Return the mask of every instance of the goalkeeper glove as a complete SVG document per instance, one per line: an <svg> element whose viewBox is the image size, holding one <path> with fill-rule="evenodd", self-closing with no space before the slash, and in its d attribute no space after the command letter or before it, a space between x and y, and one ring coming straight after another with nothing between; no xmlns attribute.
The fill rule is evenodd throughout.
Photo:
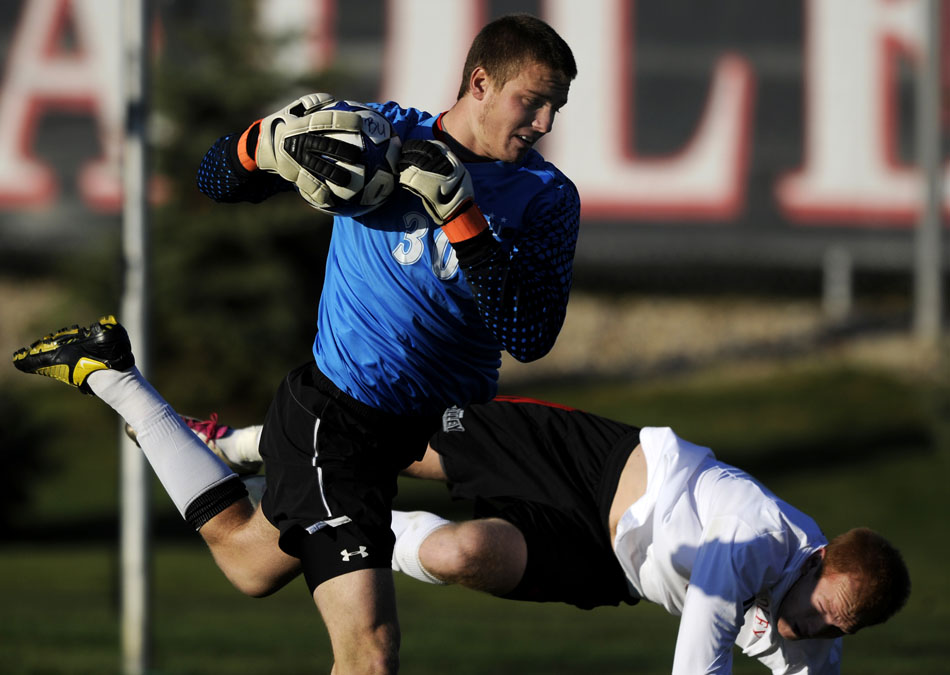
<svg viewBox="0 0 950 675"><path fill-rule="evenodd" d="M362 130L362 118L354 112L337 110L323 110L337 100L331 94L317 93L303 96L281 110L256 122L245 133L239 146L239 155L245 168L258 168L279 175L296 186L301 196L313 206L319 209L333 207L338 201L327 184L332 183L345 189L349 187L353 178L361 178L361 143L352 144L339 139L340 135L351 134L360 135ZM255 128L259 124L257 142L252 155L250 150ZM352 171L349 165L356 165Z"/></svg>
<svg viewBox="0 0 950 675"><path fill-rule="evenodd" d="M451 242L469 238L487 227L487 223L474 203L474 190L470 174L455 154L443 142L418 139L404 141L398 167L400 184L420 197L426 209L434 221L443 227Z"/></svg>

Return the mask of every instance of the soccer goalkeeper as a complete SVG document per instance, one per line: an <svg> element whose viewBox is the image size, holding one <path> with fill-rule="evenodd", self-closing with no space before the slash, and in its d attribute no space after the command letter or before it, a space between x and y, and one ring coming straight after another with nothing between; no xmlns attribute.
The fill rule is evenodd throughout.
<svg viewBox="0 0 950 675"><path fill-rule="evenodd" d="M331 636L336 672L392 672L397 668L399 635L390 564L393 543L390 510L399 470L418 458L446 405L488 400L495 394L502 349L525 363L540 358L553 347L566 313L581 204L574 184L534 148L551 129L577 71L571 50L550 26L529 15L510 15L493 20L476 35L464 64L457 102L439 116L392 102L367 105L386 118L401 140L398 186L381 207L358 217L335 215L318 312L312 359L282 381L264 424L261 447L269 466L261 529L279 529L281 550L301 561L306 582ZM214 143L200 164L197 179L199 189L217 202L257 202L294 189L314 207L334 211L334 195L350 183L347 166L359 158L333 137L356 128L352 114L332 109L333 96L313 93ZM233 479L203 494L197 527L234 503Z"/></svg>

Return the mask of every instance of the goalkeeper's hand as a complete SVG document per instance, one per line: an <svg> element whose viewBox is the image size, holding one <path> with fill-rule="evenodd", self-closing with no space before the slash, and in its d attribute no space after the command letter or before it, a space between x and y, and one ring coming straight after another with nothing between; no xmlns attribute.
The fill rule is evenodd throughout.
<svg viewBox="0 0 950 675"><path fill-rule="evenodd" d="M279 175L296 186L301 196L317 209L334 207L336 199L326 183L332 183L346 189L361 166L361 144L348 143L338 138L342 134L361 134L362 118L355 112L323 109L336 101L332 94L317 93L303 96L281 110L260 120L259 135L253 159L258 168ZM348 165L355 165L352 172Z"/></svg>
<svg viewBox="0 0 950 675"><path fill-rule="evenodd" d="M421 198L426 209L436 223L442 225L454 219L474 203L474 190L470 174L455 154L443 142L419 139L411 139L403 142L401 155L397 165L400 184Z"/></svg>

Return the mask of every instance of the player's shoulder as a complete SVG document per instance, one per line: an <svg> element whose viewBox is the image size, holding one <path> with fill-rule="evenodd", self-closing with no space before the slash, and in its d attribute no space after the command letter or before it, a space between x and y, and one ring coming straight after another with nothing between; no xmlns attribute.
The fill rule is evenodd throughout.
<svg viewBox="0 0 950 675"><path fill-rule="evenodd" d="M394 101L388 101L383 103L368 103L367 106L372 108L389 120L400 137L405 138L416 126L431 126L434 121L434 117L431 113L417 108L405 107Z"/></svg>
<svg viewBox="0 0 950 675"><path fill-rule="evenodd" d="M520 170L530 172L535 174L542 178L545 183L568 186L576 190L572 181L553 163L545 159L538 150L530 149L518 167Z"/></svg>
<svg viewBox="0 0 950 675"><path fill-rule="evenodd" d="M538 191L532 205L537 209L549 212L553 211L567 215L572 228L576 229L580 210L580 195L574 183L554 164L546 159L538 152L532 149L527 155L523 164L524 168L538 178L544 187Z"/></svg>
<svg viewBox="0 0 950 675"><path fill-rule="evenodd" d="M552 212L566 216L569 229L576 228L580 207L580 198L577 188L571 180L551 162L547 161L540 153L531 149L520 163L507 165L508 169L517 177L510 184L519 186L526 193L530 193L529 206L525 214L531 219L539 217L547 220Z"/></svg>

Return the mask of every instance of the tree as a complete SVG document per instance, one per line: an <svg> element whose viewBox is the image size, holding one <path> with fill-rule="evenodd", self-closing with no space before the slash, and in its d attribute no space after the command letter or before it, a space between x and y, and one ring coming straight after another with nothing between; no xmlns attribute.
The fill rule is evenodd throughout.
<svg viewBox="0 0 950 675"><path fill-rule="evenodd" d="M276 40L265 40L255 29L252 1L226 4L230 14L210 31L207 22L176 22L195 28L174 30L175 44L165 44L153 70L154 150L154 172L160 177L164 197L152 212L152 252L151 377L180 410L206 414L207 407L222 404L248 421L261 420L279 379L289 369L310 357L331 221L291 193L257 205L215 204L195 189L194 173L205 151L223 134L245 130L249 123L278 108L304 92L334 91L339 74L321 73L298 79L271 68Z"/></svg>

